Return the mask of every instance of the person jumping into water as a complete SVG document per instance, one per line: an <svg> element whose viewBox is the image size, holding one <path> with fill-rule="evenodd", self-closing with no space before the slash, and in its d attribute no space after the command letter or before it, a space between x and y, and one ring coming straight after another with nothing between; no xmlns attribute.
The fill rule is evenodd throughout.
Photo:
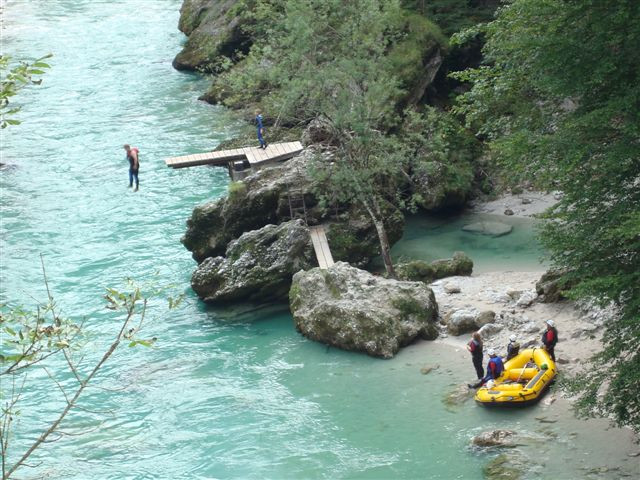
<svg viewBox="0 0 640 480"><path fill-rule="evenodd" d="M139 180L138 176L139 168L139 159L138 155L139 151L137 147L132 147L128 144L124 144L124 148L126 152L126 157L129 162L129 188L132 188L134 179L135 179L135 187L134 191L138 191L139 185Z"/></svg>

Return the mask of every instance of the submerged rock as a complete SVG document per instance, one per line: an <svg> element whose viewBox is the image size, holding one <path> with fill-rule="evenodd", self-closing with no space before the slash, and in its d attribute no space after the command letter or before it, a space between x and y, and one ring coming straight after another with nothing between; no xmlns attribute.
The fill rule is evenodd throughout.
<svg viewBox="0 0 640 480"><path fill-rule="evenodd" d="M458 385L450 391L445 394L442 400L445 406L449 410L453 410L469 401L475 394L475 390L469 389L467 385Z"/></svg>
<svg viewBox="0 0 640 480"><path fill-rule="evenodd" d="M504 223L493 221L480 221L463 226L462 229L464 231L495 237L497 237L509 234L513 230L512 226Z"/></svg>
<svg viewBox="0 0 640 480"><path fill-rule="evenodd" d="M204 301L212 303L224 303L234 301L278 300L286 298L293 273L301 269L311 268L315 263L315 259L308 229L301 220L294 220L278 225L268 225L258 230L245 233L237 240L232 242L227 249L225 257L210 257L200 264L192 276L192 288Z"/></svg>
<svg viewBox="0 0 640 480"><path fill-rule="evenodd" d="M325 271L317 268L295 274L289 294L290 306L296 328L305 336L311 339L346 350L363 352L376 357L390 358L401 348L417 338L432 339L437 337L436 319L438 310L434 295L431 289L423 283L392 280L376 276L342 262L338 262Z"/></svg>
<svg viewBox="0 0 640 480"><path fill-rule="evenodd" d="M524 463L524 459L520 459L513 455L502 454L489 462L483 469L484 476L488 480L520 480L526 470L526 466Z"/></svg>
<svg viewBox="0 0 640 480"><path fill-rule="evenodd" d="M516 445L513 443L515 432L508 430L497 429L492 431L486 431L474 437L472 441L473 445L481 447L513 447Z"/></svg>

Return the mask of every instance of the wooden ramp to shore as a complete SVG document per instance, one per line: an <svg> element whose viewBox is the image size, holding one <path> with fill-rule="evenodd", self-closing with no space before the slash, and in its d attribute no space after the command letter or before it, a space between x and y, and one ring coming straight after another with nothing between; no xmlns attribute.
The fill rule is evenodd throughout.
<svg viewBox="0 0 640 480"><path fill-rule="evenodd" d="M173 168L180 168L204 165L225 166L234 161L248 161L251 167L258 166L263 163L281 160L288 159L298 154L303 150L303 145L298 141L292 142L268 144L267 149L262 149L258 147L248 147L181 156L173 157L165 159L166 166Z"/></svg>
<svg viewBox="0 0 640 480"><path fill-rule="evenodd" d="M334 264L333 258L329 248L323 224L316 226L309 227L310 232L313 245L315 251L319 266L322 269L326 269Z"/></svg>

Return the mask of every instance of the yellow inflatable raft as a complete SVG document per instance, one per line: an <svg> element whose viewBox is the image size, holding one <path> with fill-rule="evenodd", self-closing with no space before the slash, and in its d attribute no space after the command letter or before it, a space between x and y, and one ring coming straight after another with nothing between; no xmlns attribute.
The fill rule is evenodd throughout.
<svg viewBox="0 0 640 480"><path fill-rule="evenodd" d="M520 406L530 404L537 401L556 375L557 371L555 363L543 348L524 349L515 357L505 363L505 370L493 384L489 382L477 390L475 397L476 402L486 406Z"/></svg>

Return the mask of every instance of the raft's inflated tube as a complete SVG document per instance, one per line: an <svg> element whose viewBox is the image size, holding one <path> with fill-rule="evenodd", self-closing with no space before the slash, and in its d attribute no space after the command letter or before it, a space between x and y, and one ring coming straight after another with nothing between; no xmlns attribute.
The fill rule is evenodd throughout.
<svg viewBox="0 0 640 480"><path fill-rule="evenodd" d="M555 363L544 349L540 348L522 350L518 355L505 363L505 370L501 375L490 387L484 386L477 390L475 397L476 402L488 406L512 406L529 404L537 401L554 378L557 372Z"/></svg>

